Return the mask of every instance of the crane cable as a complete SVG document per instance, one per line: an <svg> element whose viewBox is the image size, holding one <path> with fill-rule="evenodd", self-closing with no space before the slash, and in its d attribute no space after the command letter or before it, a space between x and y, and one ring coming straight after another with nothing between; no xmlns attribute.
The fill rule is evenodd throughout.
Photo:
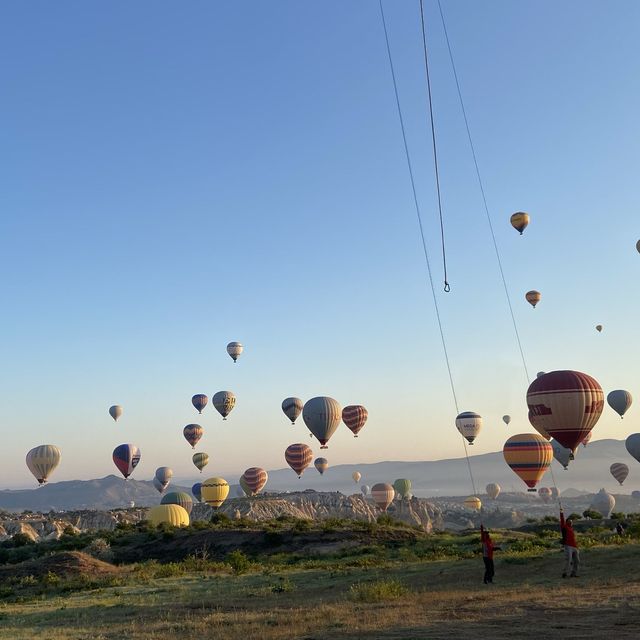
<svg viewBox="0 0 640 640"><path fill-rule="evenodd" d="M432 271L427 248L419 203L417 195L413 170L399 96L395 72L382 0L379 0L379 5L385 39L387 53L393 85L395 98L401 131L415 209L420 231L424 256L427 268L428 278L434 304L438 327L454 403L456 410L456 415L460 413L445 336L433 279ZM467 448L466 441L462 438L472 486L474 494L476 493L475 482L472 471Z"/></svg>

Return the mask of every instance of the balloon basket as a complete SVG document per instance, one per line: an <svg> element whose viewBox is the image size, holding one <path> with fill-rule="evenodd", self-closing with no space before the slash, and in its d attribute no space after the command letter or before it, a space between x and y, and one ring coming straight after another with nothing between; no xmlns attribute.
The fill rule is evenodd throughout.
<svg viewBox="0 0 640 640"><path fill-rule="evenodd" d="M534 488L530 488L526 490L529 492L531 492L535 493L536 491L536 489Z"/></svg>

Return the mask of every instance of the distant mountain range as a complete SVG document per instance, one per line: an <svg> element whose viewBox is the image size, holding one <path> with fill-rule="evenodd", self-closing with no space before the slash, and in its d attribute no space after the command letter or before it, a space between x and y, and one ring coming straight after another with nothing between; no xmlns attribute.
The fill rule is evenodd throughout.
<svg viewBox="0 0 640 640"><path fill-rule="evenodd" d="M331 467L321 476L311 464L299 481L291 469L269 470L269 480L265 490L273 492L299 491L307 488L319 491L339 491L345 494L359 492L361 484L372 485L379 482L392 482L397 478L411 479L414 496L431 497L470 495L472 490L466 458L445 460L416 462L388 461L370 464L338 465ZM26 509L42 511L55 510L125 508L133 501L137 507L159 504L160 496L149 481L124 480L113 475L104 478L86 481L67 481L48 484L36 489L0 491L0 509L16 511ZM586 448L581 446L566 472L555 460L552 467L560 491L569 489L592 493L603 487L610 491L629 493L634 489L640 489L640 464L628 455L623 441L608 439L591 442ZM477 493L482 494L487 483L496 482L506 491L523 491L527 488L506 465L501 452L497 452L470 457ZM626 462L631 470L623 488L610 475L609 468L613 462ZM180 485L171 484L169 489L190 492L191 483L207 478L206 469L204 474ZM554 484L549 470L540 485L547 486ZM355 470L363 474L360 482L354 483L351 476ZM229 483L237 483L238 477L227 477ZM231 496L235 495L240 487L232 486Z"/></svg>

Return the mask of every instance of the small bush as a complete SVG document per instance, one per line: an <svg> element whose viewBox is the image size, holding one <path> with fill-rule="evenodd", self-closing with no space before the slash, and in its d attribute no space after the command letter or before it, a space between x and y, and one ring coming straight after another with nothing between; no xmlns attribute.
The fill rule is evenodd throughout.
<svg viewBox="0 0 640 640"><path fill-rule="evenodd" d="M278 582L270 586L271 593L285 593L293 591L295 587L293 583L286 577L279 577Z"/></svg>
<svg viewBox="0 0 640 640"><path fill-rule="evenodd" d="M113 554L109 542L103 538L96 538L85 548L85 552L93 557L103 561L110 562L113 560Z"/></svg>
<svg viewBox="0 0 640 640"><path fill-rule="evenodd" d="M397 580L391 579L389 580L380 580L373 582L352 584L349 590L349 598L358 602L374 603L391 600L396 600L405 596L409 591L407 587Z"/></svg>
<svg viewBox="0 0 640 640"><path fill-rule="evenodd" d="M623 512L613 512L610 517L611 519L616 520L625 520L627 515Z"/></svg>
<svg viewBox="0 0 640 640"><path fill-rule="evenodd" d="M251 561L241 550L235 550L226 555L226 561L235 575L240 575L247 572L251 566Z"/></svg>
<svg viewBox="0 0 640 640"><path fill-rule="evenodd" d="M591 509L587 509L582 514L584 518L589 519L602 519L603 517L601 513L595 510Z"/></svg>
<svg viewBox="0 0 640 640"><path fill-rule="evenodd" d="M578 520L582 519L582 515L575 513L571 513L567 518L567 520L577 521Z"/></svg>
<svg viewBox="0 0 640 640"><path fill-rule="evenodd" d="M224 527L228 527L234 523L226 514L222 513L214 512L210 519L210 523L216 525Z"/></svg>
<svg viewBox="0 0 640 640"><path fill-rule="evenodd" d="M292 528L293 531L298 532L304 532L309 531L312 527L312 523L308 520L300 519L295 522Z"/></svg>
<svg viewBox="0 0 640 640"><path fill-rule="evenodd" d="M33 544L35 543L32 540L27 534L21 533L16 533L11 539L12 543L14 547L20 547Z"/></svg>

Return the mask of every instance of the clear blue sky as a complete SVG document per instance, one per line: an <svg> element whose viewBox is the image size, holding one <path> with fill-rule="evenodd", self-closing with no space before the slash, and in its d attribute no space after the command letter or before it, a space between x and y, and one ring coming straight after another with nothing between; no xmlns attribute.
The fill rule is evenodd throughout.
<svg viewBox="0 0 640 640"><path fill-rule="evenodd" d="M168 2L5 2L0 11L0 222L3 313L0 317L2 428L0 486L31 486L23 455L37 443L59 444L64 459L53 479L91 478L115 471L110 452L120 442L136 442L144 457L133 477L149 479L158 465L171 465L179 477L196 476L181 427L197 418L189 399L195 392L235 391L239 404L225 423L209 407L201 419L207 433L198 449L210 452L209 473L233 476L249 466L282 467L285 446L308 439L304 427L291 428L279 409L284 396L332 395L343 404L364 403L371 418L358 441L342 426L326 453L331 463L448 457L462 455L414 214L378 9L376 1ZM640 234L638 114L640 110L640 4L634 1L443 1L480 164L530 371L575 368L593 374L607 390L624 387L639 396L636 283L640 260L634 246ZM435 105L452 293L438 291L461 409L479 411L486 421L475 452L496 451L510 434L526 429L525 381L482 208L436 7L428 0ZM417 2L386 2L387 18L429 244L438 282L442 276L428 133ZM608 408L593 437L624 437L636 427L634 407L623 423ZM515 210L530 211L533 222L522 238L507 223ZM228 340L242 340L247 350L235 367L224 351ZM542 303L533 311L522 298L531 287L543 292ZM115 425L106 412L113 402L124 405L125 416ZM509 430L499 420L505 412L515 417Z"/></svg>

